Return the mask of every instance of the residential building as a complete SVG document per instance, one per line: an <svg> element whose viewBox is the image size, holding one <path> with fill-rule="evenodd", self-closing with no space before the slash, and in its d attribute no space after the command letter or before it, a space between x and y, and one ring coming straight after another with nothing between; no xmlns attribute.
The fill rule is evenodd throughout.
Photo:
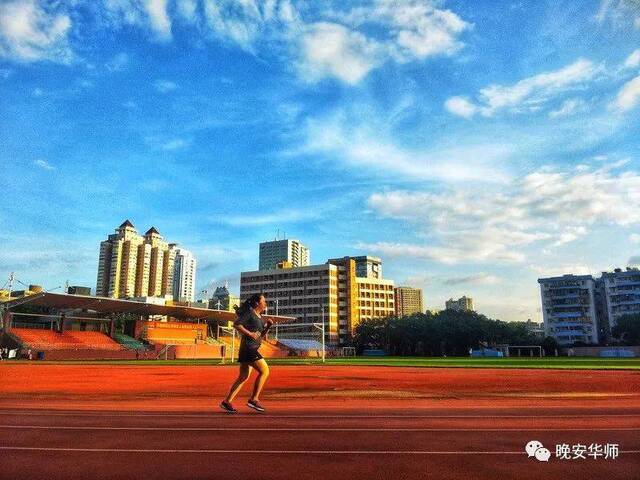
<svg viewBox="0 0 640 480"><path fill-rule="evenodd" d="M290 262L292 267L302 267L310 265L310 250L298 240L292 239L285 239L281 240L277 240L260 243L259 248L259 270L268 270L277 268L278 263L283 262Z"/></svg>
<svg viewBox="0 0 640 480"><path fill-rule="evenodd" d="M466 311L474 311L473 301L474 300L470 297L463 296L457 300L454 300L451 298L445 302L445 307L447 310Z"/></svg>
<svg viewBox="0 0 640 480"><path fill-rule="evenodd" d="M526 319L528 320L525 322L525 326L527 330L527 331L536 336L542 338L544 338L545 334L544 333L544 324L542 323L534 322L530 319Z"/></svg>
<svg viewBox="0 0 640 480"><path fill-rule="evenodd" d="M186 302L194 302L195 296L195 289L196 269L197 263L195 258L191 252L182 248L176 248L175 258L173 280L173 297L175 301Z"/></svg>
<svg viewBox="0 0 640 480"><path fill-rule="evenodd" d="M640 314L640 269L637 268L627 267L626 272L620 269L616 269L612 272L603 272L600 281L602 289L602 311L606 315L602 317L602 323L603 329L608 337L620 317L631 314Z"/></svg>
<svg viewBox="0 0 640 480"><path fill-rule="evenodd" d="M422 290L406 286L399 286L394 289L395 297L395 315L399 317L406 316L416 313L421 313L423 310L423 301Z"/></svg>
<svg viewBox="0 0 640 480"><path fill-rule="evenodd" d="M599 339L599 331L595 296L596 292L596 282L591 275L562 275L564 276L537 279L541 289L543 320L545 335L555 338L559 345L568 346L578 342L589 344L598 343Z"/></svg>
<svg viewBox="0 0 640 480"><path fill-rule="evenodd" d="M325 323L327 342L335 345L348 343L358 323L365 319L388 316L395 312L393 281L379 278L357 277L356 272L356 261L351 256L338 259L331 259L325 264L254 271L241 273L240 295L241 301L256 293L263 293L267 299L269 312L281 315L296 317L301 323Z"/></svg>
<svg viewBox="0 0 640 480"><path fill-rule="evenodd" d="M139 234L131 222L126 220L104 241L100 245L100 249L96 290L96 296L102 296L116 298L151 297L165 297L169 295L174 296L174 285L175 261L178 248L176 243L166 243L155 227L151 227L143 236Z"/></svg>

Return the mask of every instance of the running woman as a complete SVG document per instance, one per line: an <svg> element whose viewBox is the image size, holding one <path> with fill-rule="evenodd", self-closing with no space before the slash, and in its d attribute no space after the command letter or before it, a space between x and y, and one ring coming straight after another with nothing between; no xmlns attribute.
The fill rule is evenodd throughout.
<svg viewBox="0 0 640 480"><path fill-rule="evenodd" d="M273 323L271 320L263 320L261 314L266 310L267 304L263 294L255 294L244 301L236 311L238 317L233 326L241 335L241 342L238 359L240 366L238 377L231 387L227 396L220 404L221 408L230 413L238 412L232 405L233 400L240 391L243 385L250 375L250 367L256 370L258 374L254 384L253 392L247 403L248 407L260 412L265 412L264 408L259 402L259 396L269 375L269 367L259 351L262 339L266 334Z"/></svg>

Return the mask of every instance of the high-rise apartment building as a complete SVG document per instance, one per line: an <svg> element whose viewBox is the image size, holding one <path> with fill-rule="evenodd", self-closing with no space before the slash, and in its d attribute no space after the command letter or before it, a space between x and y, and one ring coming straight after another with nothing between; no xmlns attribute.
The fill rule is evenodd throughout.
<svg viewBox="0 0 640 480"><path fill-rule="evenodd" d="M193 302L195 298L195 294L196 260L191 252L182 248L176 248L173 281L173 294L174 300L182 302Z"/></svg>
<svg viewBox="0 0 640 480"><path fill-rule="evenodd" d="M541 286L543 315L545 335L554 337L560 345L569 346L576 342L588 343L596 343L610 339L612 330L622 316L640 313L640 268L627 267L626 271L618 268L611 272L603 272L600 278L595 279L590 275L577 276L569 274L557 277L537 279Z"/></svg>
<svg viewBox="0 0 640 480"><path fill-rule="evenodd" d="M259 248L259 270L267 270L277 268L278 264L284 262L289 262L292 267L302 267L310 265L310 250L299 241L294 239L284 239L260 243Z"/></svg>
<svg viewBox="0 0 640 480"><path fill-rule="evenodd" d="M366 278L356 276L356 262L351 256L338 259L331 259L326 264L255 271L241 273L240 297L242 301L256 293L263 293L267 300L270 313L295 317L302 323L325 323L327 341L335 345L347 343L359 322L365 319L388 316L394 313L394 302L393 281L374 277Z"/></svg>
<svg viewBox="0 0 640 480"><path fill-rule="evenodd" d="M165 242L159 232L153 227L146 232L144 236L139 235L133 224L126 219L106 241L101 241L96 289L96 295L115 298L150 297L164 297L168 295L174 296L174 279L176 254L178 250L177 244ZM195 282L195 270L192 281ZM189 289L193 290L193 284Z"/></svg>
<svg viewBox="0 0 640 480"><path fill-rule="evenodd" d="M598 323L596 301L595 297L596 291L596 282L591 275L562 275L564 276L537 279L541 289L543 319L545 335L555 338L559 345L571 345L577 342L582 342L587 344L598 343Z"/></svg>
<svg viewBox="0 0 640 480"><path fill-rule="evenodd" d="M607 337L610 335L611 331L616 324L619 318L625 315L636 314L640 313L640 269L637 268L627 267L626 272L620 269L616 269L612 272L603 272L601 277L598 281L604 294L601 298L603 302L601 311L604 315L600 322Z"/></svg>
<svg viewBox="0 0 640 480"><path fill-rule="evenodd" d="M473 298L464 296L456 300L450 299L445 302L445 307L447 310L464 311L474 311L473 302Z"/></svg>
<svg viewBox="0 0 640 480"><path fill-rule="evenodd" d="M399 286L394 289L395 295L395 315L399 317L411 315L411 314L423 312L423 303L422 290L406 286Z"/></svg>

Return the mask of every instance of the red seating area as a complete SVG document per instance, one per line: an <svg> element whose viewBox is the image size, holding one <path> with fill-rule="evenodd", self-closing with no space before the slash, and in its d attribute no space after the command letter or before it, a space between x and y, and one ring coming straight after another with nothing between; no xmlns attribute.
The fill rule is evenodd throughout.
<svg viewBox="0 0 640 480"><path fill-rule="evenodd" d="M119 351L126 350L123 346L119 344L103 333L92 331L67 331L60 333L51 330L37 329L13 328L10 332L21 340L24 346L39 350L88 350Z"/></svg>

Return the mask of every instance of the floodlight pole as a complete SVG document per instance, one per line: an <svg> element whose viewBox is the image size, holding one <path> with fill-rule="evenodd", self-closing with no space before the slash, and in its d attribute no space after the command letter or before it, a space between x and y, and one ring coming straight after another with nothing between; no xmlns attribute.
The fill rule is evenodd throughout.
<svg viewBox="0 0 640 480"><path fill-rule="evenodd" d="M325 326L324 309L324 305L321 306L322 316L322 361L324 364L325 360Z"/></svg>

